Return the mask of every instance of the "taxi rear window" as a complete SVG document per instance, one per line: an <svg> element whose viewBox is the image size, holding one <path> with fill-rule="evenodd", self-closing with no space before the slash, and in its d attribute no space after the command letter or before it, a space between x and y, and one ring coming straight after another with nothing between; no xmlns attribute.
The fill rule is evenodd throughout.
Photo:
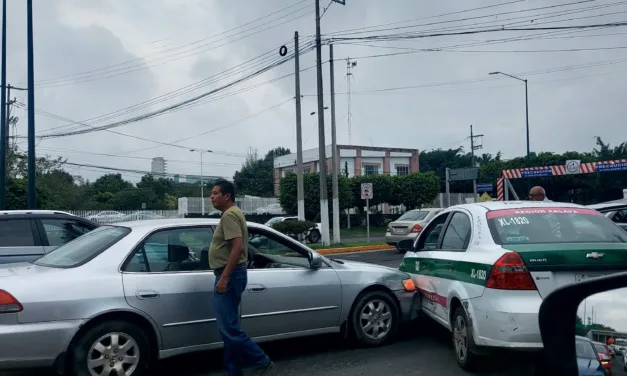
<svg viewBox="0 0 627 376"><path fill-rule="evenodd" d="M495 210L489 211L486 215L493 239L498 244L532 244L555 243L627 243L627 232L619 227L596 210L584 208L545 207L541 208L524 208Z"/></svg>

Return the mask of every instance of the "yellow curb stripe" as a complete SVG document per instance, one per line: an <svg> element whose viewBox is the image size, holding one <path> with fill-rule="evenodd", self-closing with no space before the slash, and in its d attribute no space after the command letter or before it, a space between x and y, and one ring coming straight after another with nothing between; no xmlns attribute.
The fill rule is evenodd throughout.
<svg viewBox="0 0 627 376"><path fill-rule="evenodd" d="M318 253L324 255L359 252L379 250L384 250L393 249L393 246L387 245L370 245L368 246L349 247L343 248L322 249L314 250Z"/></svg>

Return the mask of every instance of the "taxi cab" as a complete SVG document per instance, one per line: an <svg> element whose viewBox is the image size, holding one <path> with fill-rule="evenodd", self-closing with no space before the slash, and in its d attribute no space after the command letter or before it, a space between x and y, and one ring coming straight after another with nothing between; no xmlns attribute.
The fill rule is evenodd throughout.
<svg viewBox="0 0 627 376"><path fill-rule="evenodd" d="M610 220L596 210L573 204L550 202L519 202L507 201L469 204L447 208L434 218L415 241L404 241L398 245L407 252L400 266L400 270L410 273L422 295L422 312L451 331L456 360L463 369L473 369L480 357L500 348L536 351L543 347L537 318L542 299L559 286L627 269L627 234Z"/></svg>

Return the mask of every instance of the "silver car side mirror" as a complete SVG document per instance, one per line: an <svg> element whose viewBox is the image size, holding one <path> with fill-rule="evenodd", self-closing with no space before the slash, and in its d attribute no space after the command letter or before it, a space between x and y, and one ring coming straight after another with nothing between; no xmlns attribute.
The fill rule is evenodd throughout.
<svg viewBox="0 0 627 376"><path fill-rule="evenodd" d="M322 258L319 254L315 252L311 252L310 255L310 267L313 269L317 269L321 267L322 265Z"/></svg>

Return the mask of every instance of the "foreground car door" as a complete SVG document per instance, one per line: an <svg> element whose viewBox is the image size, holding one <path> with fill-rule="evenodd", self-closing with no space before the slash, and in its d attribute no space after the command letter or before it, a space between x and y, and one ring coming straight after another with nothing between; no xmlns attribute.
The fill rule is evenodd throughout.
<svg viewBox="0 0 627 376"><path fill-rule="evenodd" d="M213 272L209 270L206 253L212 238L212 228L208 227L189 227L175 228L153 232L136 248L123 268L123 279L125 296L129 305L146 313L154 320L160 331L164 350L175 349L180 352L185 352L184 348L195 347L189 350L201 350L211 343L221 342L216 324L212 297L215 278Z"/></svg>
<svg viewBox="0 0 627 376"><path fill-rule="evenodd" d="M338 325L342 304L341 284L337 273L330 267L324 264L318 269L311 269L305 251L292 241L265 230L249 228L249 249L254 255L255 265L248 270L248 284L242 298L242 328L252 337L272 336L291 333L295 336L328 332L333 331Z"/></svg>
<svg viewBox="0 0 627 376"><path fill-rule="evenodd" d="M439 302L438 295L438 285L440 281L436 272L438 267L436 256L437 251L449 213L444 213L434 218L423 231L417 240L414 248L414 252L408 252L404 258L400 268L403 271L411 274L416 283L417 287L425 299L422 299L422 309L429 314L433 315Z"/></svg>

